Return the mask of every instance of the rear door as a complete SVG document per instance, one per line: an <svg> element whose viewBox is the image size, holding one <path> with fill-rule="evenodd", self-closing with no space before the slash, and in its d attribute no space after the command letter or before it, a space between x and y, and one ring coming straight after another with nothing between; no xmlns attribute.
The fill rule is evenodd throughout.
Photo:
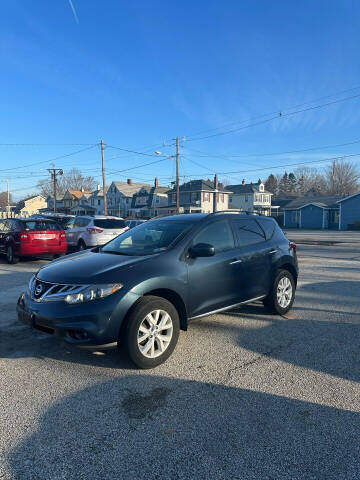
<svg viewBox="0 0 360 480"><path fill-rule="evenodd" d="M250 216L247 218L231 219L239 249L239 261L238 266L239 274L244 281L242 283L242 301L246 301L252 299L268 294L271 284L271 274L269 248L264 231L254 217Z"/></svg>
<svg viewBox="0 0 360 480"><path fill-rule="evenodd" d="M72 227L67 230L66 231L66 235L67 241L69 246L77 246L81 233L82 232L84 231L84 225L89 223L89 220L82 217L76 217L73 223ZM84 221L87 220L87 222Z"/></svg>
<svg viewBox="0 0 360 480"><path fill-rule="evenodd" d="M239 303L239 295L241 279L238 278L236 265L237 253L233 232L228 220L217 220L203 227L193 238L191 245L199 243L207 243L212 245L215 249L215 255L211 257L187 258L189 295L188 303L189 313L190 317L200 316L209 312Z"/></svg>

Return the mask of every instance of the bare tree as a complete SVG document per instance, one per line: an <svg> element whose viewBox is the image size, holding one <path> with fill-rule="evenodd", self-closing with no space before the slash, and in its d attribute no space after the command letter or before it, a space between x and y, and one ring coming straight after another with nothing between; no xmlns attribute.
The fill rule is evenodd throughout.
<svg viewBox="0 0 360 480"><path fill-rule="evenodd" d="M0 207L4 207L7 206L8 202L8 199L7 192L0 192ZM9 199L11 205L12 202L11 193Z"/></svg>
<svg viewBox="0 0 360 480"><path fill-rule="evenodd" d="M359 191L359 184L360 174L356 165L348 161L340 160L334 160L330 166L325 169L325 177L328 193L335 195L349 195Z"/></svg>
<svg viewBox="0 0 360 480"><path fill-rule="evenodd" d="M69 171L64 173L64 175L57 177L57 195L61 196L69 189L75 190L79 190L83 188L91 191L95 189L98 184L92 176L84 176L78 169L74 168ZM42 195L46 197L52 195L53 190L51 178L46 179L38 182L37 186L40 190Z"/></svg>
<svg viewBox="0 0 360 480"><path fill-rule="evenodd" d="M302 195L310 194L315 195L323 195L327 193L327 188L326 181L324 177L316 168L304 167L298 167L294 173L297 179L297 191Z"/></svg>

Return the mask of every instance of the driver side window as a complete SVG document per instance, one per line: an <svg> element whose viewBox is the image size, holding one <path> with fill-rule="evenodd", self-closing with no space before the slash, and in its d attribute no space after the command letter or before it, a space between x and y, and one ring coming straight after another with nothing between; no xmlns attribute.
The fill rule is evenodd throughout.
<svg viewBox="0 0 360 480"><path fill-rule="evenodd" d="M193 245L200 243L206 243L212 245L217 253L233 249L235 248L235 244L232 230L228 221L226 220L222 220L212 223L205 227L194 237L193 241Z"/></svg>

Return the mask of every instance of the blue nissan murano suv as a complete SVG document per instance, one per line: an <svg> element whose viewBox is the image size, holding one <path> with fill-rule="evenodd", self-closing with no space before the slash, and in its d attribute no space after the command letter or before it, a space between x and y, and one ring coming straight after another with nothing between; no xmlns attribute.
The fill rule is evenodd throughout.
<svg viewBox="0 0 360 480"><path fill-rule="evenodd" d="M35 328L61 338L82 348L97 350L124 347L135 364L141 368L151 368L164 362L174 350L177 343L180 329L187 330L189 320L259 300L271 311L282 315L289 311L293 304L298 274L296 246L286 238L274 219L264 216L228 211L210 214L187 214L157 218L141 224L117 237L105 245L66 256L43 267L31 278L28 288L19 298L17 308L19 319Z"/></svg>

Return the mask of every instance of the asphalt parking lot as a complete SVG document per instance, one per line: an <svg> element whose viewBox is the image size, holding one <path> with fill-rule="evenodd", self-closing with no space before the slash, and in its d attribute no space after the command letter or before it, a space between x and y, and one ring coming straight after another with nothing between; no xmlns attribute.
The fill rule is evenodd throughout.
<svg viewBox="0 0 360 480"><path fill-rule="evenodd" d="M294 309L285 318L267 314L260 304L194 321L186 333L182 332L175 352L166 363L150 371L136 371L122 354L79 351L48 336L17 323L15 312L16 299L31 275L45 261L29 261L9 266L0 258L0 479L7 479L194 479L290 479L360 479L360 361L360 242L349 242L332 245L299 245L301 275Z"/></svg>

